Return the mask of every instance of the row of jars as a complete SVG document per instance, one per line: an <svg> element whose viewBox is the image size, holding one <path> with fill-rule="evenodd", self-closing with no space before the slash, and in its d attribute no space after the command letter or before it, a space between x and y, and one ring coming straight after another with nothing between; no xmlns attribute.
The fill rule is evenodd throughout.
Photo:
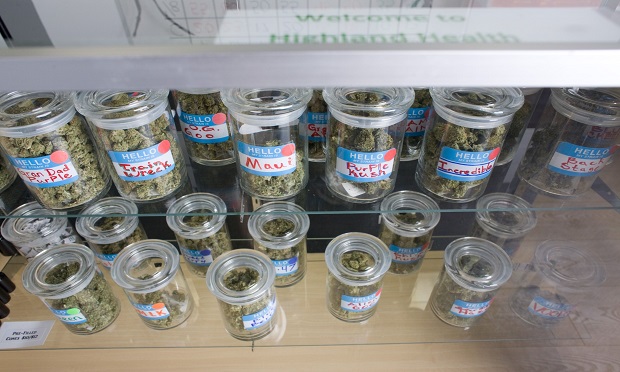
<svg viewBox="0 0 620 372"><path fill-rule="evenodd" d="M482 195L494 167L512 161L538 97L537 90L521 90L514 88L486 88L378 89L333 88L319 92L308 89L233 89L222 92L214 91L176 92L177 112L190 158L199 163L213 165L236 162L242 188L251 195L268 200L288 199L303 190L308 180L308 160L325 160L326 185L335 195L350 202L374 202L388 195L394 188L399 161L419 157L415 177L420 189L437 199L458 202L474 200ZM6 188L18 174L43 206L57 210L75 210L100 198L109 190L111 178L121 196L136 202L156 201L178 190L187 177L182 153L175 136L166 90L129 92L33 93L12 92L0 96L0 144L8 159L0 167L0 180ZM550 103L542 116L518 171L519 176L530 185L555 195L576 195L588 190L596 176L611 159L620 131L620 93L612 89L574 89L552 89ZM87 118L89 128L76 110Z"/></svg>

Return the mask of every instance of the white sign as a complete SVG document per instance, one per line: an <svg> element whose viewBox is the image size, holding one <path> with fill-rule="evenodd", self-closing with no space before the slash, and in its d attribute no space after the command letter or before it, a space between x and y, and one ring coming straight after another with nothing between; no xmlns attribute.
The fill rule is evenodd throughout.
<svg viewBox="0 0 620 372"><path fill-rule="evenodd" d="M11 349L31 347L43 345L55 321L51 320L46 321L31 321L9 322L4 322L0 328L0 349Z"/></svg>

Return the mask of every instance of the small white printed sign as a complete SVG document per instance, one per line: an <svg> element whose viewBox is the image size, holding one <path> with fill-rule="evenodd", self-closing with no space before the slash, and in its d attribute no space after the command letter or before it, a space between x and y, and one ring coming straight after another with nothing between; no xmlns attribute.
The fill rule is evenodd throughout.
<svg viewBox="0 0 620 372"><path fill-rule="evenodd" d="M31 347L43 345L55 321L50 320L48 321L32 321L4 322L0 328L0 349L11 349Z"/></svg>

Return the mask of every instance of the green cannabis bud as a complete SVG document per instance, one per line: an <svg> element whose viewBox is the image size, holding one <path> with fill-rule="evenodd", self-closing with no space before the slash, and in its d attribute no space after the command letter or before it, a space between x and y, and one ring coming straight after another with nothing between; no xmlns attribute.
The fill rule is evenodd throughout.
<svg viewBox="0 0 620 372"><path fill-rule="evenodd" d="M323 99L321 90L313 90L312 98L311 99L307 106L306 119L308 142L308 158L312 161L325 161L325 151L324 147L326 138L328 119L328 107L326 103Z"/></svg>
<svg viewBox="0 0 620 372"><path fill-rule="evenodd" d="M120 307L109 286L100 272L96 272L90 283L84 289L73 295L62 299L46 299L48 307L54 312L62 310L70 314L75 313L81 314L87 321L78 324L64 323L69 329L76 333L93 333L103 329L113 322L118 314ZM46 284L62 284L77 273L79 269L79 264L75 262L58 265L48 272L45 279Z"/></svg>
<svg viewBox="0 0 620 372"><path fill-rule="evenodd" d="M3 155L0 155L0 192L4 190L13 183L17 175L14 169L10 165Z"/></svg>
<svg viewBox="0 0 620 372"><path fill-rule="evenodd" d="M188 260L188 255L182 250L187 250L197 252L202 252L208 249L213 261L223 253L232 250L232 246L226 228L225 223L219 230L212 235L204 238L193 239L184 237L176 233L177 240L191 271L200 276L204 277L208 269L209 265L197 264ZM182 219L184 224L191 227L202 227L214 217L205 215L198 215L196 216L186 216ZM211 211L196 211L192 213L207 213ZM202 254L198 253L196 256L202 259ZM194 254L189 256L193 258Z"/></svg>
<svg viewBox="0 0 620 372"><path fill-rule="evenodd" d="M401 235L391 230L383 223L380 228L379 237L390 249L392 255L392 259L389 271L396 274L407 274L415 271L419 269L423 261L424 256L430 247L430 242L433 230L431 229L425 234L419 236L413 237ZM420 213L394 213L396 219L405 224L413 225L424 218Z"/></svg>
<svg viewBox="0 0 620 372"><path fill-rule="evenodd" d="M143 229L139 225L130 235L125 238L109 244L96 244L89 242L90 246L95 245L101 254L110 255L118 254L121 250L130 244L147 239L147 237ZM113 229L119 225L126 217L114 216L110 216L108 217L103 217L96 222L95 226L102 231L108 231Z"/></svg>
<svg viewBox="0 0 620 372"><path fill-rule="evenodd" d="M227 109L221 100L219 92L215 92L203 94L193 94L177 91L179 110L179 116L187 150L191 159L200 164L209 165L234 163L233 146L226 122Z"/></svg>
<svg viewBox="0 0 620 372"><path fill-rule="evenodd" d="M507 132L501 152L497 161L497 165L502 165L511 161L515 154L520 143L523 133L532 113L533 108L531 104L526 100L523 105L515 114Z"/></svg>
<svg viewBox="0 0 620 372"><path fill-rule="evenodd" d="M160 290L148 293L131 293L131 302L137 312L148 326L158 329L172 328L182 323L190 315L192 308L191 297L182 290L169 285ZM145 275L138 278L142 280L152 279L153 275ZM166 314L165 317L161 317L161 313Z"/></svg>
<svg viewBox="0 0 620 372"><path fill-rule="evenodd" d="M405 131L404 139L401 152L401 160L413 160L417 159L421 148L432 103L432 98L429 89L415 89L415 99L408 111L407 118L407 125Z"/></svg>

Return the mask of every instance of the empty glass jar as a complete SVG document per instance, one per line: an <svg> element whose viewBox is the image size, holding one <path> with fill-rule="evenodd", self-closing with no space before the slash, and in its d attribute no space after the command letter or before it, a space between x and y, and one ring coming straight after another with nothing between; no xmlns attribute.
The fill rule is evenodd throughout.
<svg viewBox="0 0 620 372"><path fill-rule="evenodd" d="M524 96L524 103L522 107L515 112L514 116L509 128L496 165L503 165L509 163L513 159L516 154L526 129L535 110L542 91L540 88L521 88L520 89Z"/></svg>

